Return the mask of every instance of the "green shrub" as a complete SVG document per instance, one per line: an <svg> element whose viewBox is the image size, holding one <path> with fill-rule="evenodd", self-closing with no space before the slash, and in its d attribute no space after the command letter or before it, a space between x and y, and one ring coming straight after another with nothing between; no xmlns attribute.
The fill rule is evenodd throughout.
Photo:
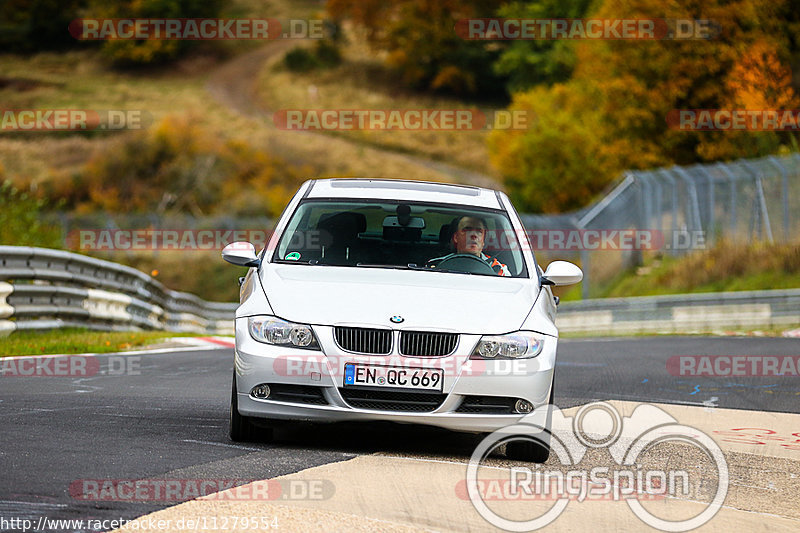
<svg viewBox="0 0 800 533"><path fill-rule="evenodd" d="M134 18L155 19L166 18L170 19L209 18L219 18L228 1L224 0L125 0L113 3L102 0L92 0L86 17L99 18ZM104 41L102 49L104 54L116 65L124 67L164 63L175 59L189 50L202 45L204 41L194 40L126 39Z"/></svg>
<svg viewBox="0 0 800 533"><path fill-rule="evenodd" d="M203 126L198 119L188 116L167 116L149 129L122 135L112 141L105 150L94 155L85 166L80 176L65 183L70 189L71 207L83 212L102 210L119 213L190 213L196 216L218 213L242 215L277 216L304 179L307 169L297 167L243 141L225 138Z"/></svg>
<svg viewBox="0 0 800 533"><path fill-rule="evenodd" d="M297 47L287 53L284 58L284 63L289 70L296 72L306 72L320 68L330 68L339 65L342 61L341 53L338 46L331 41L325 40L318 40L313 50L302 47Z"/></svg>
<svg viewBox="0 0 800 533"><path fill-rule="evenodd" d="M343 61L339 47L332 42L327 40L319 40L316 44L314 53L320 65L327 68L337 66Z"/></svg>
<svg viewBox="0 0 800 533"><path fill-rule="evenodd" d="M305 48L297 47L287 53L284 58L284 63L289 70L296 72L306 72L314 69L318 67L319 63L316 57L312 52Z"/></svg>
<svg viewBox="0 0 800 533"><path fill-rule="evenodd" d="M37 246L55 248L63 248L63 243L60 227L41 221L48 203L44 200L36 198L26 192L20 191L9 180L4 180L0 186L0 245Z"/></svg>

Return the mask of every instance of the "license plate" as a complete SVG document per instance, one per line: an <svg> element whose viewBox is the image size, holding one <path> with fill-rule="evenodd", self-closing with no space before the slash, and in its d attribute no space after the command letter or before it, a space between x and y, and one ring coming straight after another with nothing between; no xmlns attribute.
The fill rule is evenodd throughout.
<svg viewBox="0 0 800 533"><path fill-rule="evenodd" d="M442 392L443 388L443 369L403 368L375 365L364 365L352 363L345 363L345 373L344 386L363 386L385 388L418 389Z"/></svg>

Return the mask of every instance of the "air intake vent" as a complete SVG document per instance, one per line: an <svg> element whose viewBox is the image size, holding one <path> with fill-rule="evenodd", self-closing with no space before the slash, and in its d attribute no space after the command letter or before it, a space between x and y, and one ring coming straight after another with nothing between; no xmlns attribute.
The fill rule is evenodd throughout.
<svg viewBox="0 0 800 533"><path fill-rule="evenodd" d="M436 410L444 401L447 395L435 393L380 391L344 388L339 388L343 398L351 407L364 409L394 411L415 412L430 412Z"/></svg>
<svg viewBox="0 0 800 533"><path fill-rule="evenodd" d="M515 414L514 406L518 398L508 397L478 396L473 395L465 396L462 403L455 412L462 413L489 414Z"/></svg>
<svg viewBox="0 0 800 533"><path fill-rule="evenodd" d="M270 392L269 400L303 404L322 405L328 405L328 401L325 398L321 387L301 385L279 384L269 384Z"/></svg>
<svg viewBox="0 0 800 533"><path fill-rule="evenodd" d="M423 332L403 331L400 337L400 353L407 356L416 356L420 357L433 356L443 356L451 354L456 348L458 341L458 335L453 333Z"/></svg>
<svg viewBox="0 0 800 533"><path fill-rule="evenodd" d="M392 345L392 330L345 327L334 327L334 333L335 341L339 347L346 351L358 353L377 355L387 355L391 353Z"/></svg>

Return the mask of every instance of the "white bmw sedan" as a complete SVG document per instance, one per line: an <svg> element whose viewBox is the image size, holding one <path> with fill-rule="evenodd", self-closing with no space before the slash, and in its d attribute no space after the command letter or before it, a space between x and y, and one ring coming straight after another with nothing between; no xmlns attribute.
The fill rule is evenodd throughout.
<svg viewBox="0 0 800 533"><path fill-rule="evenodd" d="M285 210L261 254L249 243L232 243L221 252L225 261L251 267L241 285L240 304L235 316L235 357L230 416L230 437L236 441L271 437L271 428L280 421L333 421L379 420L432 425L459 431L490 432L510 425L552 402L558 332L555 326L556 304L550 286L576 283L583 278L579 267L562 261L553 262L544 273L538 266L518 214L504 193L475 187L386 179L320 179L304 182ZM524 460L544 461L550 451L547 443L517 442L508 444L507 455Z"/></svg>

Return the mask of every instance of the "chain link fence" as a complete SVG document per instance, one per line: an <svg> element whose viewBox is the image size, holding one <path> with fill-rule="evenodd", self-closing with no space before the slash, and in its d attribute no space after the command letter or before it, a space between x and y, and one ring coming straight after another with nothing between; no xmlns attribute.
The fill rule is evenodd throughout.
<svg viewBox="0 0 800 533"><path fill-rule="evenodd" d="M733 243L791 241L800 229L800 153L706 165L676 166L645 171L631 171L603 198L590 206L572 213L555 215L521 215L529 233L544 235L544 239L532 239L541 263L558 258L580 261L585 274L582 290L583 299L589 298L593 286L611 279L631 266L639 264L644 251L658 251L664 254L678 255L711 246L720 239Z"/></svg>

